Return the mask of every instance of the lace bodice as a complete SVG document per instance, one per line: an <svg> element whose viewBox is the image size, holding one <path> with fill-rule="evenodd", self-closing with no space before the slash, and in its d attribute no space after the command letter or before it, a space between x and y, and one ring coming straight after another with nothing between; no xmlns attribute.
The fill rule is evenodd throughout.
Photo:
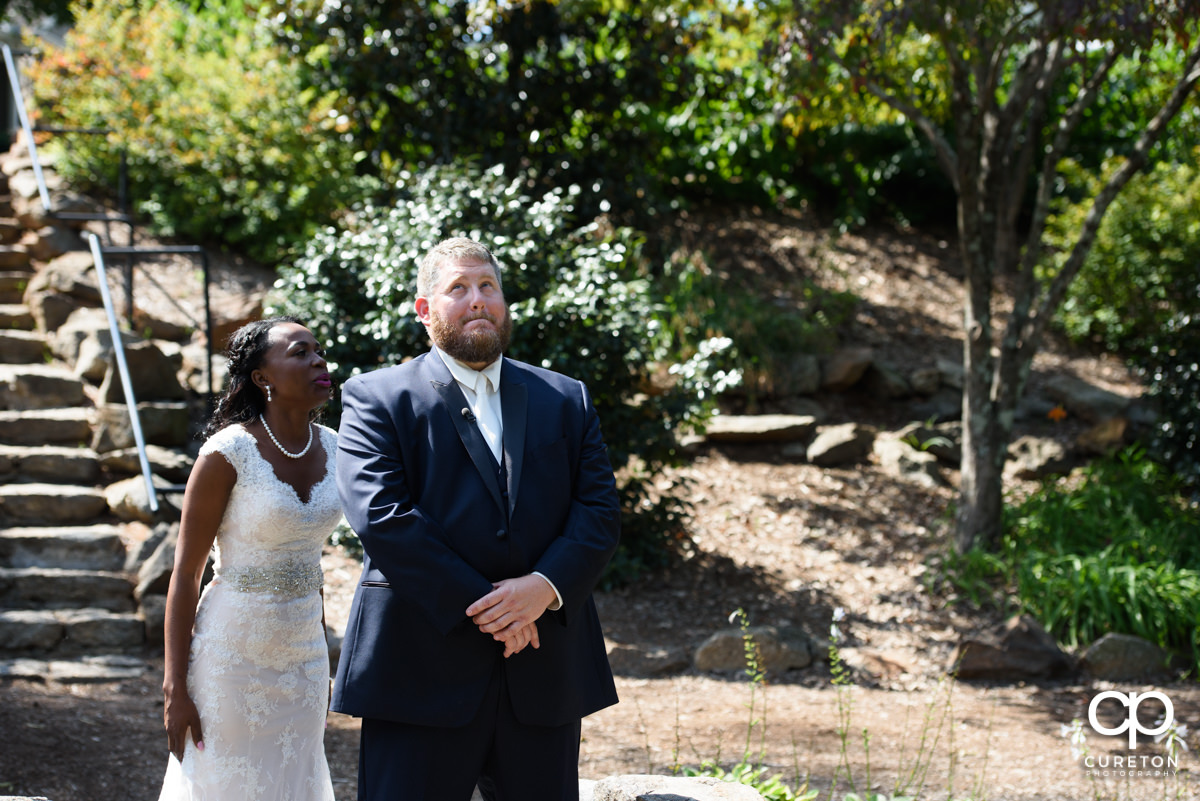
<svg viewBox="0 0 1200 801"><path fill-rule="evenodd" d="M294 488L277 477L272 466L260 453L256 439L240 425L231 425L213 436L202 446L201 455L217 451L235 468L238 477L217 535L214 568L216 576L230 578L250 571L311 569L319 565L322 545L340 518L340 508L334 475L335 432L319 425L320 440L326 454L326 473L311 490L307 502L301 500Z"/></svg>

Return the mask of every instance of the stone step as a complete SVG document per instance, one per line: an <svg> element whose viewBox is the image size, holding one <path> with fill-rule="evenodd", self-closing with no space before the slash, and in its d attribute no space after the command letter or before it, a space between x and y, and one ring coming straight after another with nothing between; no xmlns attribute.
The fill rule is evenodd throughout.
<svg viewBox="0 0 1200 801"><path fill-rule="evenodd" d="M29 446L0 444L0 483L23 481L32 481L52 483L93 484L100 479L102 457L89 448L77 446Z"/></svg>
<svg viewBox="0 0 1200 801"><path fill-rule="evenodd" d="M20 240L25 231L24 226L17 220L9 216L0 216L0 243L5 244L12 244Z"/></svg>
<svg viewBox="0 0 1200 801"><path fill-rule="evenodd" d="M4 519L8 525L74 525L98 522L96 518L108 512L108 504L103 490L87 486L16 482L0 485L0 519Z"/></svg>
<svg viewBox="0 0 1200 801"><path fill-rule="evenodd" d="M0 411L0 443L27 445L69 444L76 445L89 443L92 435L89 410L81 408L19 411Z"/></svg>
<svg viewBox="0 0 1200 801"><path fill-rule="evenodd" d="M50 354L45 337L41 334L33 331L8 330L0 330L0 363L9 364L44 364ZM0 303L4 299L0 297Z"/></svg>
<svg viewBox="0 0 1200 801"><path fill-rule="evenodd" d="M133 612L116 612L100 608L88 607L76 609L0 609L0 649L7 653L20 652L33 652L63 654L79 653L87 651L116 650L141 646L145 641L145 623Z"/></svg>
<svg viewBox="0 0 1200 801"><path fill-rule="evenodd" d="M35 329L35 321L27 306L22 303L1 303L0 308L0 329L8 329L31 330Z"/></svg>
<svg viewBox="0 0 1200 801"><path fill-rule="evenodd" d="M5 246L0 245L0 303L9 304L23 303L25 290L33 274L28 268L28 264L18 269L3 264Z"/></svg>
<svg viewBox="0 0 1200 801"><path fill-rule="evenodd" d="M23 568L0 567L0 608L11 609L64 610L87 607L116 612L132 612L135 608L132 583L125 574L116 572L37 567Z"/></svg>
<svg viewBox="0 0 1200 801"><path fill-rule="evenodd" d="M23 274L28 278L33 269L31 254L28 247L20 242L12 244L0 244L0 270L17 274ZM0 296L11 295L3 289L4 283L0 280ZM20 284L17 288L22 296L24 291L24 284ZM18 302L19 298L15 300L8 300L3 302Z"/></svg>
<svg viewBox="0 0 1200 801"><path fill-rule="evenodd" d="M62 684L109 682L137 679L149 669L144 658L137 656L118 654L102 654L91 656L78 656L74 658L47 659L27 657L19 657L11 659L0 659L0 678L19 679L50 682ZM7 797L0 797L0 801L6 801Z"/></svg>
<svg viewBox="0 0 1200 801"><path fill-rule="evenodd" d="M44 527L10 528L0 530L0 564L10 568L50 567L81 570L120 571L124 569L127 553L120 528L109 524L84 527Z"/></svg>
<svg viewBox="0 0 1200 801"><path fill-rule="evenodd" d="M79 406L87 403L83 381L66 367L43 364L0 364L0 410L19 410L44 409Z"/></svg>

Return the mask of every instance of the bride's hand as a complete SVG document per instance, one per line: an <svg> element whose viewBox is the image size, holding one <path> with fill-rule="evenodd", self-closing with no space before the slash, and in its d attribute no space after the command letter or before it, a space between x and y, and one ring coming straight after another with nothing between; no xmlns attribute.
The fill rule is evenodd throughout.
<svg viewBox="0 0 1200 801"><path fill-rule="evenodd" d="M204 749L199 713L189 695L185 692L177 695L166 695L164 707L164 723L167 733L169 751L180 761L183 757L187 734L190 728L193 740L198 750Z"/></svg>

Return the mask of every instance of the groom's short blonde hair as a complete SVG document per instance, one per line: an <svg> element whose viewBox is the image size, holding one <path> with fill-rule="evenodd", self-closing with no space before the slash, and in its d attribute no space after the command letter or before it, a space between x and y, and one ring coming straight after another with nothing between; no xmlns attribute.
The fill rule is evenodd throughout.
<svg viewBox="0 0 1200 801"><path fill-rule="evenodd" d="M432 248L421 260L417 275L417 296L428 298L440 282L442 267L448 263L478 262L488 264L493 268L498 286L503 291L502 278L500 265L488 248L480 243L465 237L454 237L442 241Z"/></svg>

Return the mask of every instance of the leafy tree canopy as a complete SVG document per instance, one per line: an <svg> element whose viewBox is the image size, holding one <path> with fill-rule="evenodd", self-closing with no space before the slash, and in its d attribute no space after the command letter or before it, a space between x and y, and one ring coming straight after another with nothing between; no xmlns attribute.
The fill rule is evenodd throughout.
<svg viewBox="0 0 1200 801"><path fill-rule="evenodd" d="M996 542L1000 528L1002 475L1016 407L1043 333L1091 249L1101 220L1119 192L1148 162L1171 121L1181 113L1200 75L1200 0L1179 0L1149 4L1111 0L1041 0L1016 4L999 0L857 0L795 0L785 5L787 25L773 52L780 82L803 99L805 90L844 75L855 89L888 105L929 141L956 195L960 253L966 278L963 470L956 526L959 549ZM1038 271L1051 201L1065 186L1059 169L1079 148L1077 135L1087 112L1112 90L1114 78L1130 74L1123 62L1154 60L1162 81L1143 85L1147 122L1121 143L1123 160L1096 194L1063 260L1051 271ZM1011 314L999 324L992 314L998 276L1014 275Z"/></svg>

